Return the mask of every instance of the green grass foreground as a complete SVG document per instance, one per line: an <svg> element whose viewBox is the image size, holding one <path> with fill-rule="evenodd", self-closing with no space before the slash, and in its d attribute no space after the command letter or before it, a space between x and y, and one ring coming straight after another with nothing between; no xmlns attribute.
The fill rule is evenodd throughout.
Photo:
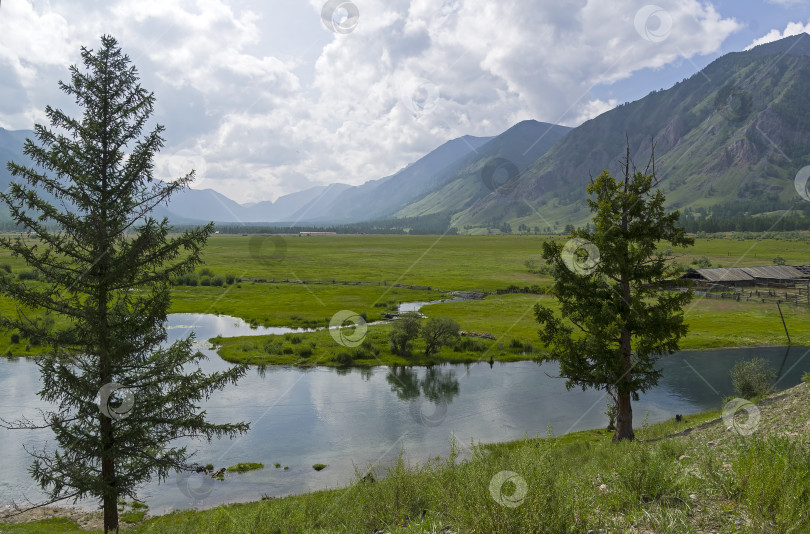
<svg viewBox="0 0 810 534"><path fill-rule="evenodd" d="M717 411L687 416L683 422L668 421L647 426L637 420L637 442L612 444L609 433L598 429L550 438L529 438L509 443L471 446L453 444L451 456L410 465L401 460L387 470L372 470L377 482L364 482L362 469L346 488L241 504L224 505L207 511L186 510L147 520L128 531L139 534L244 533L517 533L542 532L546 533L621 532L691 533L706 532L808 532L810 522L810 386L802 384L758 404L762 419L751 436L727 430ZM29 534L36 532L86 532L49 519L48 523L0 524L0 531Z"/></svg>

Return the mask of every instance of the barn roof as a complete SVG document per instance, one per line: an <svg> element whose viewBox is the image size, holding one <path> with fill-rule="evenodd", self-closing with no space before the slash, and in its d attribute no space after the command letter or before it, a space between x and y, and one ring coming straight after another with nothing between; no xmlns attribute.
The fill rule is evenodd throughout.
<svg viewBox="0 0 810 534"><path fill-rule="evenodd" d="M704 268L695 270L700 276L709 281L714 282L750 281L755 279L753 276L745 272L740 268Z"/></svg>
<svg viewBox="0 0 810 534"><path fill-rule="evenodd" d="M771 265L773 266L753 267L745 267L741 269L755 278L768 279L796 279L801 278L804 276L801 271L792 266L782 265Z"/></svg>
<svg viewBox="0 0 810 534"><path fill-rule="evenodd" d="M689 271L696 273L702 278L711 282L727 282L750 281L757 279L779 280L798 279L810 277L810 265L797 267L781 265L774 265L772 266L750 267L710 268L703 268Z"/></svg>
<svg viewBox="0 0 810 534"><path fill-rule="evenodd" d="M793 267L795 267L795 268L805 275L805 277L810 277L810 265L798 265Z"/></svg>

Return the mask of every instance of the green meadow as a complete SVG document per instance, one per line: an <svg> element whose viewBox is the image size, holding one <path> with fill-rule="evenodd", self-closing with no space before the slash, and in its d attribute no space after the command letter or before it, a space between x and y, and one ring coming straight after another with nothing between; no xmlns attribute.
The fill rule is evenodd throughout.
<svg viewBox="0 0 810 534"><path fill-rule="evenodd" d="M181 285L173 287L171 313L211 313L239 317L254 325L314 328L328 325L334 313L347 309L374 323L398 307L401 302L432 301L451 298L453 290L488 293L484 299L428 305L421 310L427 315L453 317L465 331L492 333L496 340L466 341L459 346L445 347L428 360L420 356L421 342L415 341L412 358L391 355L387 341L388 325L369 325L368 341L372 346L343 348L326 332L302 333L300 347L281 336L263 336L218 340L219 352L225 359L259 364L344 365L337 357L344 351L341 361L352 365L427 364L442 361L510 360L535 357L543 352L537 341L537 327L532 310L537 301L554 307L554 300L542 293L551 283L549 276L532 273L529 267L541 265L542 242L563 237L518 235L474 236L340 235L308 237L215 235L210 238L195 286ZM722 301L696 298L684 314L691 331L681 344L684 349L783 344L787 341L776 306L772 303ZM778 255L789 264L810 264L810 233L792 234L786 239L697 238L694 248L674 251L675 261L687 267L698 260L717 266L771 265ZM785 303L782 307L793 344L810 345L810 310ZM26 356L46 350L33 340L21 339L12 344L12 331L0 334L0 353ZM7 265L14 277L27 270L23 262L0 252L0 265ZM509 287L530 288L540 294L494 294ZM16 305L0 298L0 313L16 313Z"/></svg>

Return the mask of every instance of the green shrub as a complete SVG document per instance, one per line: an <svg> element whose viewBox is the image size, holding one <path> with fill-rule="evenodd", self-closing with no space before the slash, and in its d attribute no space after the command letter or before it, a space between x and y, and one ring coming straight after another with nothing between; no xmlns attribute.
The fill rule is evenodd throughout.
<svg viewBox="0 0 810 534"><path fill-rule="evenodd" d="M19 344L20 340L20 335L17 333L12 333L10 339L12 344Z"/></svg>
<svg viewBox="0 0 810 534"><path fill-rule="evenodd" d="M393 322L389 335L390 348L392 353L403 356L409 356L411 353L413 340L418 337L421 329L421 323L419 314L415 312L407 312L402 314Z"/></svg>
<svg viewBox="0 0 810 534"><path fill-rule="evenodd" d="M308 347L302 347L298 349L297 353L299 357L304 358L308 358L312 356L313 352L312 348Z"/></svg>
<svg viewBox="0 0 810 534"><path fill-rule="evenodd" d="M286 346L282 349L282 353L285 354L290 355L288 354L293 354L294 352L293 348L288 346Z"/></svg>
<svg viewBox="0 0 810 534"><path fill-rule="evenodd" d="M188 273L178 277L173 281L174 285L187 286L196 286L199 284L199 280L198 276L194 273Z"/></svg>
<svg viewBox="0 0 810 534"><path fill-rule="evenodd" d="M327 467L327 465L325 464L317 463L312 466L314 470L319 471L320 471Z"/></svg>
<svg viewBox="0 0 810 534"><path fill-rule="evenodd" d="M210 277L214 275L213 271L210 268L206 267L200 270L199 275L202 277Z"/></svg>
<svg viewBox="0 0 810 534"><path fill-rule="evenodd" d="M375 347L370 343L369 344L367 339L362 344L354 350L353 359L370 359L374 358L378 356L380 352L379 348Z"/></svg>
<svg viewBox="0 0 810 534"><path fill-rule="evenodd" d="M466 336L462 336L454 346L454 352L483 352L487 350L487 344L483 340Z"/></svg>
<svg viewBox="0 0 810 534"><path fill-rule="evenodd" d="M345 351L341 351L335 356L334 360L338 363L342 365L349 365L354 361L354 356L350 353Z"/></svg>
<svg viewBox="0 0 810 534"><path fill-rule="evenodd" d="M226 274L225 280L228 285L231 285L235 283L236 279L236 277L232 274L228 274L227 276Z"/></svg>
<svg viewBox="0 0 810 534"><path fill-rule="evenodd" d="M201 277L200 280L200 285L203 286L211 286L211 278L209 277Z"/></svg>
<svg viewBox="0 0 810 534"><path fill-rule="evenodd" d="M219 276L218 276L211 278L211 285L214 286L220 287L224 285L224 278Z"/></svg>
<svg viewBox="0 0 810 534"><path fill-rule="evenodd" d="M696 258L692 260L691 264L697 268L711 268L712 264L710 260L705 256L701 256L700 258Z"/></svg>
<svg viewBox="0 0 810 534"><path fill-rule="evenodd" d="M607 403L605 412L604 413L608 418L608 424L606 428L609 431L615 431L616 429L615 425L616 421L617 411L617 407L615 403L611 399Z"/></svg>
<svg viewBox="0 0 810 534"><path fill-rule="evenodd" d="M772 384L776 376L775 372L768 362L768 361L762 358L754 358L753 360L736 362L731 371L731 377L735 390L739 396L747 399L751 399L758 396L766 395L772 391Z"/></svg>
<svg viewBox="0 0 810 534"><path fill-rule="evenodd" d="M18 278L20 281L29 280L35 281L39 279L39 272L35 270L26 270L18 273Z"/></svg>
<svg viewBox="0 0 810 534"><path fill-rule="evenodd" d="M425 356L429 357L439 350L443 346L448 345L453 346L458 340L460 327L456 321L448 317L433 317L428 319L421 329L421 336L425 342Z"/></svg>
<svg viewBox="0 0 810 534"><path fill-rule="evenodd" d="M801 378L802 381L807 384L810 384L810 372L805 372Z"/></svg>
<svg viewBox="0 0 810 534"><path fill-rule="evenodd" d="M10 264L6 263L2 263L4 264L0 264L0 270L4 270L5 272L10 273L12 272L12 268Z"/></svg>

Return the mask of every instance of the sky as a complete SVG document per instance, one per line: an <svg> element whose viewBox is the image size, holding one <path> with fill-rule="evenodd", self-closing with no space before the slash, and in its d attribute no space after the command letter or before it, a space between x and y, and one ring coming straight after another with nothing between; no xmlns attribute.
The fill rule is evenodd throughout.
<svg viewBox="0 0 810 534"><path fill-rule="evenodd" d="M57 81L69 79L68 66L80 63L80 47L96 48L102 34L113 35L138 69L142 85L156 95L154 122L166 126L166 146L155 158L157 177L169 180L196 168L195 189L211 188L241 203L256 202L330 183L358 184L393 174L445 142L464 135L493 136L526 119L575 126L614 107L686 79L721 55L810 30L810 0L652 0L573 1L489 0L145 0L2 0L0 7L0 127L16 131L47 123L44 110L47 104L78 115L72 101L60 92Z"/></svg>

